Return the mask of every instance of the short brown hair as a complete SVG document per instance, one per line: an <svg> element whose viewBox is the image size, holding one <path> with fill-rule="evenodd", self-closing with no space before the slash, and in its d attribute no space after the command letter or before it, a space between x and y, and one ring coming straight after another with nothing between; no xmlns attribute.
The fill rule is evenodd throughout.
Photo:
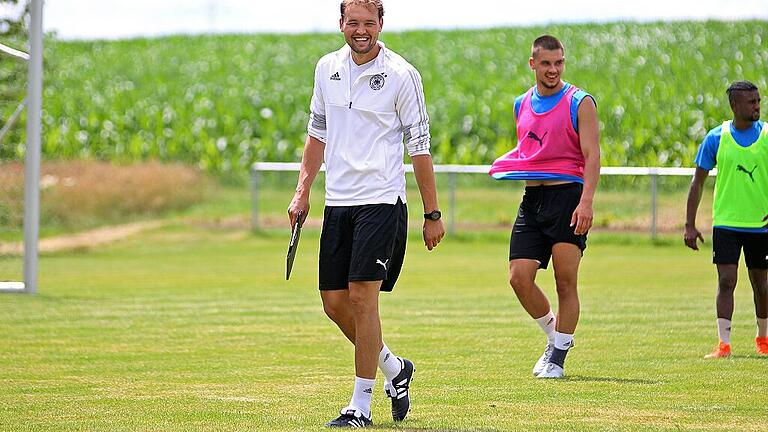
<svg viewBox="0 0 768 432"><path fill-rule="evenodd" d="M384 14L384 9L382 0L342 0L340 6L340 11L342 20L345 14L345 10L346 6L354 4L362 5L366 6L373 5L377 8L378 12L378 18L381 20Z"/></svg>
<svg viewBox="0 0 768 432"><path fill-rule="evenodd" d="M532 47L532 57L534 57L537 52L542 49L551 51L561 49L564 53L564 47L562 43L555 37L550 35L542 35L534 40Z"/></svg>

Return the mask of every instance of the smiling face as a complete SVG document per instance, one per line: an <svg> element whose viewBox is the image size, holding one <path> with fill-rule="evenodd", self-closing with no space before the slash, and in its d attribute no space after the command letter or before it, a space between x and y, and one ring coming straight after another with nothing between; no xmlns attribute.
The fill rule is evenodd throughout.
<svg viewBox="0 0 768 432"><path fill-rule="evenodd" d="M346 42L352 50L353 60L358 64L363 64L375 58L379 51L379 47L377 43L379 34L383 26L383 19L379 17L377 8L371 4L348 4L345 9L344 15L340 20L340 30L344 35Z"/></svg>
<svg viewBox="0 0 768 432"><path fill-rule="evenodd" d="M561 76L565 66L565 62L564 53L562 49L551 50L539 48L534 51L532 56L529 60L529 66L534 71L537 86L539 93L544 95L556 93L562 86Z"/></svg>

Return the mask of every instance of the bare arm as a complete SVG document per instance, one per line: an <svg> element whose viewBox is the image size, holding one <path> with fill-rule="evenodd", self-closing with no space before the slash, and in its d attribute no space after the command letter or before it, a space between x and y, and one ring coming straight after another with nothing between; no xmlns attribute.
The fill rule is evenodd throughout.
<svg viewBox="0 0 768 432"><path fill-rule="evenodd" d="M570 226L575 226L574 232L577 236L584 234L592 227L593 219L593 199L599 179L600 171L599 127L596 107L592 98L587 98L579 105L578 114L579 135L581 150L585 159L584 182L580 201L573 213Z"/></svg>
<svg viewBox="0 0 768 432"><path fill-rule="evenodd" d="M684 237L684 241L686 246L694 250L698 250L697 239L700 239L703 244L704 239L701 233L696 227L696 215L702 196L704 184L709 172L701 167L697 167L689 189L686 211L686 219Z"/></svg>
<svg viewBox="0 0 768 432"><path fill-rule="evenodd" d="M416 180L422 200L424 213L428 213L439 209L432 159L428 153L424 155L416 155L412 157L412 161ZM444 236L445 232L442 220L433 221L425 219L423 227L423 236L425 245L429 251L435 248Z"/></svg>
<svg viewBox="0 0 768 432"><path fill-rule="evenodd" d="M321 141L314 137L308 135L305 145L295 194L288 208L288 214L291 227L296 223L296 219L300 211L302 212L305 220L309 210L309 199L311 187L322 164L324 155L325 144Z"/></svg>

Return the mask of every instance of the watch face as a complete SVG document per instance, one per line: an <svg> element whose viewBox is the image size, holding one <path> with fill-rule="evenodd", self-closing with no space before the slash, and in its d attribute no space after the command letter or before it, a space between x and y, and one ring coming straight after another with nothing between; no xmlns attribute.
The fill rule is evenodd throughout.
<svg viewBox="0 0 768 432"><path fill-rule="evenodd" d="M434 220L432 221L439 220L441 217L441 212L439 211L434 211L425 215L427 219Z"/></svg>

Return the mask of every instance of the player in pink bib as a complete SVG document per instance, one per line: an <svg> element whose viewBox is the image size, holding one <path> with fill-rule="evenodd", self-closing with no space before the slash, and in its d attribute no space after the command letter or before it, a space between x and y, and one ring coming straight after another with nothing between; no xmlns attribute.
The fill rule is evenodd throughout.
<svg viewBox="0 0 768 432"><path fill-rule="evenodd" d="M562 88L563 95L552 108L542 113L537 113L532 107L532 99L537 90L534 86L522 96L516 118L518 138L518 146L495 161L490 171L491 176L499 180L564 180L583 183L584 171L584 156L581 149L579 136L570 120L570 110L574 95L581 90L574 86L570 85Z"/></svg>
<svg viewBox="0 0 768 432"><path fill-rule="evenodd" d="M497 180L525 180L526 188L511 235L509 259L509 280L522 306L539 324L547 337L547 346L533 368L533 374L540 378L561 378L564 374L564 362L569 349L573 346L573 337L579 317L580 307L577 289L578 268L586 245L587 232L592 226L593 214L592 203L600 172L599 132L596 106L593 96L560 79L565 63L563 44L553 36L544 35L534 41L529 64L535 75L536 85L515 101L518 144L516 148L497 159L488 173ZM553 314L548 298L535 283L537 269L547 267L550 257L553 263L558 299L558 315Z"/></svg>

